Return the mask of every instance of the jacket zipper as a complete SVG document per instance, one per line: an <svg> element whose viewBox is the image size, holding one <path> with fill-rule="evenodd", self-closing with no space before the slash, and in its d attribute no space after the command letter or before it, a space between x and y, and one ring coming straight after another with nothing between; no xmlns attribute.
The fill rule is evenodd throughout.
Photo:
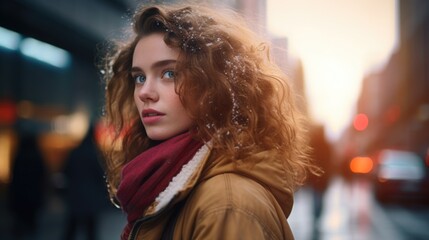
<svg viewBox="0 0 429 240"><path fill-rule="evenodd" d="M163 213L165 209L163 210L158 212L152 215L144 217L140 219L139 219L134 223L129 235L128 240L134 240L139 230L141 225L146 222L158 216L162 213Z"/></svg>

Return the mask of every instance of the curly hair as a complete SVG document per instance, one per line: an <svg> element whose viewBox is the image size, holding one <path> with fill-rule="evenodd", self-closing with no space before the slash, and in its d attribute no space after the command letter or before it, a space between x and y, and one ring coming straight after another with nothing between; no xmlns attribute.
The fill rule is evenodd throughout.
<svg viewBox="0 0 429 240"><path fill-rule="evenodd" d="M184 107L195 124L192 132L197 139L211 142L213 156L234 160L244 159L263 151L272 151L276 156L284 160L285 167L290 173L291 185L303 184L307 170L313 167L307 155L308 145L304 134L303 117L295 106L293 92L285 75L269 57L269 44L252 32L241 17L232 11L218 11L204 7L163 5L163 6L142 7L136 11L133 20L133 33L128 42L117 43L106 58L106 118L115 130L114 141L120 141L121 149L111 149L107 153L108 180L114 193L120 181L120 172L123 166L154 143L148 138L133 100L134 82L131 76L132 58L135 46L142 37L154 33L163 33L165 44L180 51L175 71L175 87ZM253 156L254 161L264 161Z"/></svg>

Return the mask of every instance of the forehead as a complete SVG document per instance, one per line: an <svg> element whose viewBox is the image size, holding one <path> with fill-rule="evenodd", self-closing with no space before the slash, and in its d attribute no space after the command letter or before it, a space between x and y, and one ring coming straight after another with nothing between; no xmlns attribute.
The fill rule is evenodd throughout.
<svg viewBox="0 0 429 240"><path fill-rule="evenodd" d="M163 39L164 35L160 33L154 33L149 35L141 37L134 50L133 57L133 66L139 66L144 65L151 64L155 62L166 60L177 60L179 54L179 50L170 47L165 43Z"/></svg>

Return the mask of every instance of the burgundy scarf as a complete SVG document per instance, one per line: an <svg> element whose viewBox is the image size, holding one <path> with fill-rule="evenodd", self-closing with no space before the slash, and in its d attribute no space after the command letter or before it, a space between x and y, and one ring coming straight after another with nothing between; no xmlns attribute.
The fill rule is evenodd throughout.
<svg viewBox="0 0 429 240"><path fill-rule="evenodd" d="M122 235L122 239L127 239L134 221L141 217L148 206L153 203L157 196L164 191L174 176L179 173L183 165L189 162L198 150L204 144L193 139L189 132L186 133L176 136L161 143L143 152L137 156L131 161L125 165L122 171L122 178L117 193L117 197L120 202L123 209L126 212L128 223Z"/></svg>

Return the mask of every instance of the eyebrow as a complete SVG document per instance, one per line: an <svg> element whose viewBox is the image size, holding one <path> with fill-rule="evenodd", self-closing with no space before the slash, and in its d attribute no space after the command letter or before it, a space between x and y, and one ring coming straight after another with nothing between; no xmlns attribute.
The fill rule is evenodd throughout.
<svg viewBox="0 0 429 240"><path fill-rule="evenodd" d="M163 67L167 66L171 64L174 64L178 61L171 59L166 59L168 60L163 60L155 62L155 63L150 66L150 69L154 69ZM135 66L131 68L131 72L144 72L140 67L136 66Z"/></svg>

